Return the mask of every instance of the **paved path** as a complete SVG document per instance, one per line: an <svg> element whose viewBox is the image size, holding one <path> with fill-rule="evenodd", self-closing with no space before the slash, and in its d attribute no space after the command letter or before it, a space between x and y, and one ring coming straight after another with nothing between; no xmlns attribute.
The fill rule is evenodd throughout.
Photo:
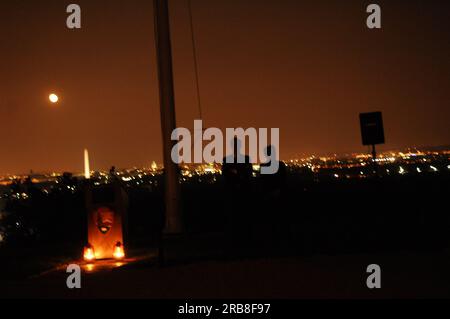
<svg viewBox="0 0 450 319"><path fill-rule="evenodd" d="M81 289L69 290L66 286L66 274L63 268L28 280L2 283L0 297L55 298L243 298L427 298L450 298L450 257L448 253L393 253L387 254L325 256L225 261L200 261L189 263L169 265L161 268L151 262L136 262L120 267L96 267L101 269L83 271ZM366 286L366 266L373 263L379 264L382 269L382 288L378 290L369 290Z"/></svg>

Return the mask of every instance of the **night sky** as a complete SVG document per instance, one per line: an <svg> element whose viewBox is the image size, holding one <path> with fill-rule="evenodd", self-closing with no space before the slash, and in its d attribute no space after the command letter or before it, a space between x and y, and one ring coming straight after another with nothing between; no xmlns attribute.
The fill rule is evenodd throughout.
<svg viewBox="0 0 450 319"><path fill-rule="evenodd" d="M381 149L450 144L450 1L386 1L192 0L195 34L197 45L201 94L204 124L209 127L280 127L280 157L286 159L303 155L367 151L361 144L358 113L369 111L383 111L387 143ZM83 166L83 148L89 148L92 169L106 169L113 165L120 168L149 166L152 160L162 163L162 152L154 38L152 1L74 0L1 0L0 5L0 130L1 138L0 173L24 173L30 171L81 171ZM170 0L176 98L177 125L191 128L198 112L187 0ZM366 26L366 5L377 2L382 8L382 30L369 30ZM66 27L66 6L75 2L82 7L82 30L71 30ZM51 106L47 97L53 91L62 98L59 104Z"/></svg>

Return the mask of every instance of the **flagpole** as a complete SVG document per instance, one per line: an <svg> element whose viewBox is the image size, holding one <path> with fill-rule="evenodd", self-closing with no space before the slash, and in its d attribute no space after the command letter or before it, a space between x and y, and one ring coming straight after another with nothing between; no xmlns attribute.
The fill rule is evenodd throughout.
<svg viewBox="0 0 450 319"><path fill-rule="evenodd" d="M171 151L176 142L171 140L172 131L176 128L175 106L172 61L172 55L168 4L168 0L154 0L155 37L158 69L159 89L161 124L163 148L165 179L165 187L166 227L165 232L171 234L180 234L183 230L183 226L180 209L179 200L180 191L179 190L179 167L171 160Z"/></svg>

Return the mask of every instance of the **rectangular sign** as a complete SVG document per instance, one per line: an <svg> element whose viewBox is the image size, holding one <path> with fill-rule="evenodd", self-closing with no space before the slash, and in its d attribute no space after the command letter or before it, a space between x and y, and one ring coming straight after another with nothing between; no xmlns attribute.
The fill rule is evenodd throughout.
<svg viewBox="0 0 450 319"><path fill-rule="evenodd" d="M382 117L382 112L372 112L370 113L360 113L360 120L362 140L363 145L369 145L384 144L385 142L384 131Z"/></svg>

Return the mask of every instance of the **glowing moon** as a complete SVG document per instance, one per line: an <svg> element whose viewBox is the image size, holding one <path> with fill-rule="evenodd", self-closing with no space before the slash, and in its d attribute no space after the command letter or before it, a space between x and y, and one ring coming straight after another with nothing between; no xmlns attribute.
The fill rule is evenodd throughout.
<svg viewBox="0 0 450 319"><path fill-rule="evenodd" d="M59 97L55 94L53 93L49 95L49 99L51 103L57 103L59 99Z"/></svg>

